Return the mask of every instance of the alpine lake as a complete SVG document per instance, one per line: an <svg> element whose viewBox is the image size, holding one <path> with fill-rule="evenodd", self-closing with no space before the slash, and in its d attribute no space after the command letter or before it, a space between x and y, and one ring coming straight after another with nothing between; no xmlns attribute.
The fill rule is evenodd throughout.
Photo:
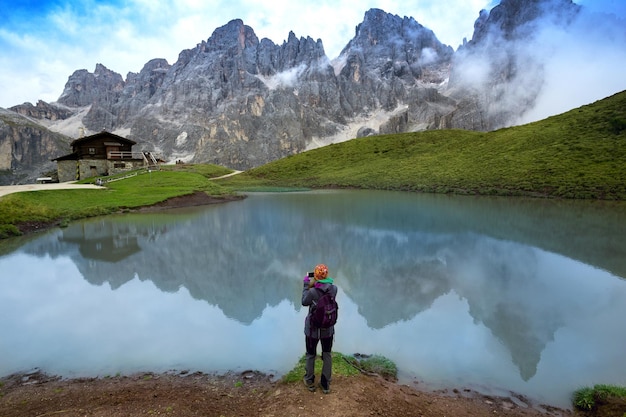
<svg viewBox="0 0 626 417"><path fill-rule="evenodd" d="M348 354L382 354L398 366L400 382L433 388L467 388L495 395L519 394L541 403L570 408L573 390L600 383L626 386L626 203L458 196L376 191L334 190L285 193L252 193L242 200L223 204L147 213L133 213L88 219L37 234L0 241L0 376L37 369L53 375L75 377L190 370L211 373L256 370L279 377L293 368L304 352L303 322L308 310L300 305L303 278L318 262L327 264L338 288L339 316L333 350Z"/></svg>

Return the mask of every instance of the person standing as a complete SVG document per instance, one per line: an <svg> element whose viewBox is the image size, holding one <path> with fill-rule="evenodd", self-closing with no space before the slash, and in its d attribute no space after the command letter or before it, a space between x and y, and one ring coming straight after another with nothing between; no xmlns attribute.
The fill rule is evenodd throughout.
<svg viewBox="0 0 626 417"><path fill-rule="evenodd" d="M324 294L329 293L334 299L337 294L337 288L334 284L334 279L328 276L328 267L323 264L319 264L314 268L313 276L307 275L303 281L302 305L309 307L304 329L305 337L306 354L304 383L310 391L315 391L315 376L314 371L317 348L317 344L321 342L323 366L320 381L320 387L325 394L329 394L332 372L332 347L335 330L334 325L323 328L315 326L312 319L319 300Z"/></svg>

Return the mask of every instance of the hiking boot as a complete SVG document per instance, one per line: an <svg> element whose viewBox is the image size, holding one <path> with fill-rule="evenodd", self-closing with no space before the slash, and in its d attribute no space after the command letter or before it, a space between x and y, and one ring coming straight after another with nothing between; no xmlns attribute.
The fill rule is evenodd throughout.
<svg viewBox="0 0 626 417"><path fill-rule="evenodd" d="M304 384L307 388L309 391L314 392L316 389L314 382L310 382L305 379L303 379Z"/></svg>
<svg viewBox="0 0 626 417"><path fill-rule="evenodd" d="M319 386L324 394L329 394L330 392L330 387L327 383L326 387L321 383L320 382Z"/></svg>
<svg viewBox="0 0 626 417"><path fill-rule="evenodd" d="M329 381L323 373L321 376L320 383L319 385L325 395L330 393L330 385Z"/></svg>

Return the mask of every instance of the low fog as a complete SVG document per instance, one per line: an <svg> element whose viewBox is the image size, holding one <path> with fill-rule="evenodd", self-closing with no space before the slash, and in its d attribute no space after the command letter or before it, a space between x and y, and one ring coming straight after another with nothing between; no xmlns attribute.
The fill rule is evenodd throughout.
<svg viewBox="0 0 626 417"><path fill-rule="evenodd" d="M612 14L594 12L581 5L579 12L568 22L568 16L549 13L540 21L532 21L515 33L524 34L505 42L501 34L490 32L480 48L459 48L454 75L457 87L469 88L480 95L489 94L489 111L518 115L508 124L521 124L543 119L604 98L626 89L626 78L623 73L626 66L626 22ZM511 78L506 81L501 77L504 68Z"/></svg>
<svg viewBox="0 0 626 417"><path fill-rule="evenodd" d="M626 78L623 73L626 66L626 21L620 20L613 15L602 14L590 12L583 7L579 16L568 29L550 26L541 31L535 43L538 55L544 64L543 87L532 110L523 115L519 122L523 123L537 120L581 106L612 95L626 89Z"/></svg>

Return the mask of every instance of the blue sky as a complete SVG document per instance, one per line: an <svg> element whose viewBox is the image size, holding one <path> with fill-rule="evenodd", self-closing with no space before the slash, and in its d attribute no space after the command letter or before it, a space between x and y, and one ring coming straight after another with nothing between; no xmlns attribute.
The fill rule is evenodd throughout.
<svg viewBox="0 0 626 417"><path fill-rule="evenodd" d="M440 40L456 49L464 37L471 38L474 22L481 9L490 9L497 0L379 0L319 0L311 1L275 0L263 2L256 0L38 0L0 0L0 107L7 107L29 101L34 104L40 99L49 102L56 101L61 94L68 77L77 69L86 69L93 72L98 62L125 77L129 71L139 72L146 62L154 58L165 58L172 65L182 50L192 48L201 41L209 38L214 30L235 18L240 18L253 29L259 38L267 37L277 44L282 44L292 30L297 37L309 36L322 39L327 55L333 59L354 35L355 26L362 21L366 10L375 7L400 16L410 16L433 31ZM626 17L626 3L622 0L576 0L580 4L584 4L596 10L613 12L622 18Z"/></svg>

